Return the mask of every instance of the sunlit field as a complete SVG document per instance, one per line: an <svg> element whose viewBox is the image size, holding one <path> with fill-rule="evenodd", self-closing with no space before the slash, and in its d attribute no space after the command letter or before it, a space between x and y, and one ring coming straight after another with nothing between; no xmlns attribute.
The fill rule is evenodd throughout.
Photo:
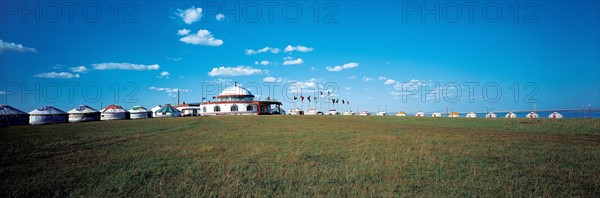
<svg viewBox="0 0 600 198"><path fill-rule="evenodd" d="M173 196L216 196L227 197L250 196L385 196L425 196L429 197L450 196L517 196L571 196L600 197L600 119L492 119L334 116L229 116L225 117L198 117L111 121L35 126L0 127L0 197L63 196L138 196L142 197Z"/></svg>

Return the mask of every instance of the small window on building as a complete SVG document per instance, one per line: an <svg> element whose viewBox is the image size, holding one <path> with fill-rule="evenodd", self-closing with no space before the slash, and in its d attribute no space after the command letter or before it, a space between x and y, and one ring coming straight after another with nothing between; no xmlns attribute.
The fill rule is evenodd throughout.
<svg viewBox="0 0 600 198"><path fill-rule="evenodd" d="M253 111L253 106L249 105L248 104L246 111Z"/></svg>
<svg viewBox="0 0 600 198"><path fill-rule="evenodd" d="M215 106L214 108L214 112L220 112L221 108L220 110L220 106Z"/></svg>
<svg viewBox="0 0 600 198"><path fill-rule="evenodd" d="M231 111L233 112L237 112L238 110L238 106L237 105L233 105L232 107L231 105Z"/></svg>

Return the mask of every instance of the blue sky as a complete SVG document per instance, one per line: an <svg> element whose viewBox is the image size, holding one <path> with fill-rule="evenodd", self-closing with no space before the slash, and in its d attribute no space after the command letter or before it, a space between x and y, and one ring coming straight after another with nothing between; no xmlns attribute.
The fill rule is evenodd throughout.
<svg viewBox="0 0 600 198"><path fill-rule="evenodd" d="M518 2L481 3L465 2L360 1L342 2L262 2L160 1L123 3L119 2L1 2L0 57L0 102L28 111L43 105L54 105L66 111L82 103L97 108L116 103L127 108L136 105L151 107L158 104L173 103L175 90L180 89L182 102L199 102L214 95L207 86L240 82L262 99L268 97L282 100L287 110L294 105L287 99L295 95L314 96L317 90L331 90L331 97L350 101L353 109L376 111L385 107L389 112L422 110L446 112L446 107L462 112L474 111L531 109L534 103L538 109L579 108L583 105L600 106L600 10L598 1ZM275 5L271 17L268 5ZM434 9L437 3L438 11L425 11ZM474 86L472 95L468 86ZM347 106L335 107L345 110Z"/></svg>

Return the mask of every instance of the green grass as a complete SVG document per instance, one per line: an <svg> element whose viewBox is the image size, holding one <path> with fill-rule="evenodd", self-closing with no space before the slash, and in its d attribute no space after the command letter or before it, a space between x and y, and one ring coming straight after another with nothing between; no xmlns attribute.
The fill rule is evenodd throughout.
<svg viewBox="0 0 600 198"><path fill-rule="evenodd" d="M63 196L186 196L219 196L226 197L249 196L385 196L424 196L428 197L485 196L519 197L526 196L571 196L600 197L600 119L564 119L560 120L420 118L337 116L233 116L229 117L198 117L113 121L35 126L0 127L0 197Z"/></svg>

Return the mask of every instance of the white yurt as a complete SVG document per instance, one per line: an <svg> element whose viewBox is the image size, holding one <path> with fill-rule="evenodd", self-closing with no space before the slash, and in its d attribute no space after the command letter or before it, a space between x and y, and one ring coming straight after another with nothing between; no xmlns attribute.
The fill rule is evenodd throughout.
<svg viewBox="0 0 600 198"><path fill-rule="evenodd" d="M492 112L488 112L490 113L486 114L486 118L497 118L497 114L496 114Z"/></svg>
<svg viewBox="0 0 600 198"><path fill-rule="evenodd" d="M539 115L538 114L534 112L530 112L530 113L526 115L526 118L539 118Z"/></svg>
<svg viewBox="0 0 600 198"><path fill-rule="evenodd" d="M414 115L417 117L425 117L425 113L421 111L419 111Z"/></svg>
<svg viewBox="0 0 600 198"><path fill-rule="evenodd" d="M550 118L556 119L560 119L563 118L563 115L557 112L554 112L550 114L549 117Z"/></svg>
<svg viewBox="0 0 600 198"><path fill-rule="evenodd" d="M476 118L477 116L474 112L470 112L465 116L468 118Z"/></svg>
<svg viewBox="0 0 600 198"><path fill-rule="evenodd" d="M100 112L95 109L85 105L80 105L75 108L67 112L69 115L68 121L71 122L81 122L92 121L96 121L100 120Z"/></svg>
<svg viewBox="0 0 600 198"><path fill-rule="evenodd" d="M29 121L30 124L35 125L45 124L66 123L68 120L68 114L65 112L61 110L51 106L44 106L30 112L29 113L30 116Z"/></svg>
<svg viewBox="0 0 600 198"><path fill-rule="evenodd" d="M434 112L436 113L432 113L432 117L442 117L442 114L439 112Z"/></svg>
<svg viewBox="0 0 600 198"><path fill-rule="evenodd" d="M130 115L130 119L143 119L148 118L149 114L147 109L145 107L141 106L133 106L132 108L128 110Z"/></svg>
<svg viewBox="0 0 600 198"><path fill-rule="evenodd" d="M452 118L460 117L460 116L458 112L452 112L447 116L450 117L454 117Z"/></svg>
<svg viewBox="0 0 600 198"><path fill-rule="evenodd" d="M116 105L112 105L108 106L102 111L101 116L101 120L105 120L103 121L110 120L120 120L127 119L127 114L128 112L120 106Z"/></svg>
<svg viewBox="0 0 600 198"><path fill-rule="evenodd" d="M401 111L397 113L396 116L402 117L406 117L406 113L403 111Z"/></svg>
<svg viewBox="0 0 600 198"><path fill-rule="evenodd" d="M517 118L517 115L515 113L511 112L510 112L506 114L505 117L506 118Z"/></svg>
<svg viewBox="0 0 600 198"><path fill-rule="evenodd" d="M29 114L7 105L0 104L0 127L5 126L26 125L29 123Z"/></svg>
<svg viewBox="0 0 600 198"><path fill-rule="evenodd" d="M156 112L162 108L162 105L158 105L156 106L152 108L151 107L152 117L156 117Z"/></svg>
<svg viewBox="0 0 600 198"><path fill-rule="evenodd" d="M171 104L167 104L155 112L155 116L153 117L179 117L181 116L181 112L175 108L170 105Z"/></svg>
<svg viewBox="0 0 600 198"><path fill-rule="evenodd" d="M298 108L294 108L296 109L290 109L289 111L289 115L304 115L304 111Z"/></svg>

